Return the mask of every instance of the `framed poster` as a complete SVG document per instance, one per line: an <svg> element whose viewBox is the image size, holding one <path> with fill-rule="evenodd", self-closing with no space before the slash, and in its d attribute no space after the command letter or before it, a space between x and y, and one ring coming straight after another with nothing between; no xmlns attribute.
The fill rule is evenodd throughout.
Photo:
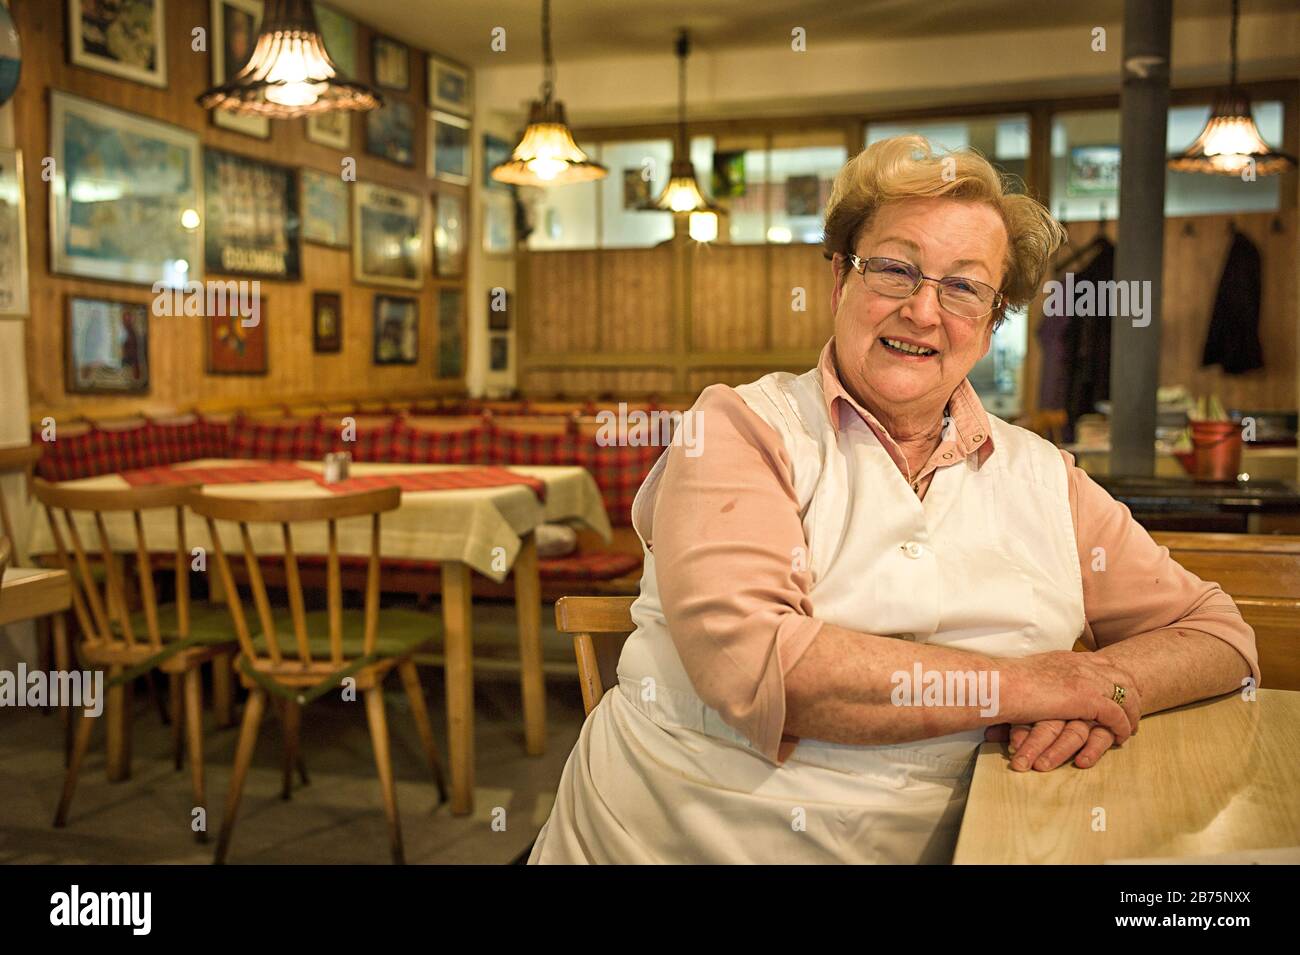
<svg viewBox="0 0 1300 955"><path fill-rule="evenodd" d="M373 362L377 365L402 364L416 364L418 360L418 300L411 297L377 294L374 298L374 331Z"/></svg>
<svg viewBox="0 0 1300 955"><path fill-rule="evenodd" d="M431 108L468 116L472 113L471 86L469 71L430 54L427 59L428 83L428 101Z"/></svg>
<svg viewBox="0 0 1300 955"><path fill-rule="evenodd" d="M516 210L514 196L510 193L484 190L482 194L483 200L483 249L486 254L509 254L514 251L515 241L515 222Z"/></svg>
<svg viewBox="0 0 1300 955"><path fill-rule="evenodd" d="M149 307L143 304L69 296L67 303L65 345L66 391L78 394L135 394L148 392L150 383L149 368Z"/></svg>
<svg viewBox="0 0 1300 955"><path fill-rule="evenodd" d="M465 267L465 202L459 195L438 194L435 198L435 218L434 241L436 270L440 277L454 277L462 274Z"/></svg>
<svg viewBox="0 0 1300 955"><path fill-rule="evenodd" d="M320 172L305 168L301 170L302 192L302 237L305 241L338 248L350 247L350 222L348 206L348 186L340 175Z"/></svg>
<svg viewBox="0 0 1300 955"><path fill-rule="evenodd" d="M305 130L307 139L315 143L341 150L349 150L351 143L351 126L353 111L340 110L330 112L309 114L305 119Z"/></svg>
<svg viewBox="0 0 1300 955"><path fill-rule="evenodd" d="M428 121L428 176L459 185L466 185L470 182L471 160L470 123L468 119L437 111L430 111Z"/></svg>
<svg viewBox="0 0 1300 955"><path fill-rule="evenodd" d="M642 167L623 169L623 210L639 211L650 205L652 200L650 180L644 177Z"/></svg>
<svg viewBox="0 0 1300 955"><path fill-rule="evenodd" d="M491 335L490 340L490 354L489 371L507 371L509 367L509 337L505 335Z"/></svg>
<svg viewBox="0 0 1300 955"><path fill-rule="evenodd" d="M28 272L25 196L22 153L18 150L0 149L0 315L29 315Z"/></svg>
<svg viewBox="0 0 1300 955"><path fill-rule="evenodd" d="M371 154L405 166L414 166L414 112L410 104L401 100L390 99L386 104L365 114L366 132L366 151Z"/></svg>
<svg viewBox="0 0 1300 955"><path fill-rule="evenodd" d="M332 292L315 292L313 296L313 352L318 353L337 353L341 351L341 325L342 315L341 294Z"/></svg>
<svg viewBox="0 0 1300 955"><path fill-rule="evenodd" d="M438 348L436 368L436 377L441 378L457 378L463 376L463 340L462 335L463 293L460 288L439 288L438 293Z"/></svg>
<svg viewBox="0 0 1300 955"><path fill-rule="evenodd" d="M318 26L328 54L347 79L357 79L359 75L357 61L356 23L349 17L319 2L314 2L313 6Z"/></svg>
<svg viewBox="0 0 1300 955"><path fill-rule="evenodd" d="M160 88L167 87L164 11L164 0L67 0L69 58L73 64Z"/></svg>
<svg viewBox="0 0 1300 955"><path fill-rule="evenodd" d="M505 140L490 134L483 134L483 158L482 181L485 188L497 191L513 193L514 189L511 184L498 181L492 178L492 170L497 166L509 160L513 151L511 144Z"/></svg>
<svg viewBox="0 0 1300 955"><path fill-rule="evenodd" d="M255 324L247 324L248 320L237 315L228 315L224 296L216 296L216 314L208 314L205 319L207 334L207 373L215 375L263 375L267 373L266 310L266 296L261 296L259 317Z"/></svg>
<svg viewBox="0 0 1300 955"><path fill-rule="evenodd" d="M406 45L387 37L374 34L371 44L374 79L377 86L406 92L410 88L409 50Z"/></svg>
<svg viewBox="0 0 1300 955"><path fill-rule="evenodd" d="M821 210L820 193L820 178L814 174L790 176L785 181L785 196L786 214L790 217L802 217L819 215Z"/></svg>
<svg viewBox="0 0 1300 955"><path fill-rule="evenodd" d="M206 210L205 265L211 271L293 280L300 278L300 227L297 170L206 147L204 151Z"/></svg>
<svg viewBox="0 0 1300 955"><path fill-rule="evenodd" d="M1067 179L1067 195L1074 197L1098 196L1111 197L1119 194L1120 148L1114 145L1074 146L1070 151Z"/></svg>
<svg viewBox="0 0 1300 955"><path fill-rule="evenodd" d="M263 0L211 0L211 17L212 29L211 46L212 80L214 85L224 84L239 72L251 56L263 15ZM270 138L270 121L269 117L237 114L223 109L209 110L214 125L263 139Z"/></svg>
<svg viewBox="0 0 1300 955"><path fill-rule="evenodd" d="M494 288L488 290L488 327L490 331L508 331L510 327L511 294L504 289Z"/></svg>
<svg viewBox="0 0 1300 955"><path fill-rule="evenodd" d="M352 186L354 196L353 207L353 249L354 277L356 281L415 289L421 288L424 280L424 202L420 195L363 182L355 182Z"/></svg>
<svg viewBox="0 0 1300 955"><path fill-rule="evenodd" d="M54 272L112 281L175 287L203 279L202 174L198 135L185 130L57 91L50 92L51 148L55 172L51 180L51 267Z"/></svg>

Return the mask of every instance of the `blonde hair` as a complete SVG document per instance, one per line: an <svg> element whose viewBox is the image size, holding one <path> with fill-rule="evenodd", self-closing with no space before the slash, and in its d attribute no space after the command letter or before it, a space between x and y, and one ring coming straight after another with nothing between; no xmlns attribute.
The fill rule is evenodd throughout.
<svg viewBox="0 0 1300 955"><path fill-rule="evenodd" d="M904 199L941 197L987 203L997 211L1007 229L1008 247L1002 290L1005 300L994 320L999 325L1008 306L1023 307L1035 297L1054 253L1066 239L1065 230L1043 205L1028 196L1011 192L1016 180L1003 175L979 153L968 148L948 153L936 153L929 142L921 135L906 135L878 141L855 156L837 174L827 206L823 246L826 256L854 254L857 239L883 204Z"/></svg>

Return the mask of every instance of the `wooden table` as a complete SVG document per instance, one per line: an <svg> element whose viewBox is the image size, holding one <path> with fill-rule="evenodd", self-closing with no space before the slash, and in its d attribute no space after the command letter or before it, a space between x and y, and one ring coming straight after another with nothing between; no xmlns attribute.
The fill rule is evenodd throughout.
<svg viewBox="0 0 1300 955"><path fill-rule="evenodd" d="M521 657L521 684L526 753L539 756L545 749L545 698L540 632L541 596L534 531L542 523L582 524L611 540L611 529L598 486L583 468L567 466L517 466L510 469L542 480L546 487L545 502L523 484L462 490L405 491L399 509L383 517L380 548L382 556L437 561L440 565L452 813L464 815L473 811L474 746L471 570L501 583L514 570ZM331 495L312 480L212 485L211 491L220 495L259 498ZM341 555L369 555L369 518L338 521L338 548ZM176 549L175 523L168 514L144 514L145 532L151 550L168 551ZM131 552L136 548L131 514L104 514L109 541L115 551ZM423 464L352 464L351 476L456 470L458 466ZM259 555L282 554L283 541L277 525L249 526L254 548ZM295 531L295 547L302 555L327 553L324 524ZM54 549L47 522L41 514L33 514L28 554L50 553ZM190 513L186 518L185 537L189 547L211 547L205 522ZM71 487L111 489L130 486L119 474L109 474L65 483ZM210 467L250 462L198 459L175 467ZM242 553L239 540L222 536L228 554ZM97 540L92 523L80 528L84 539ZM322 470L321 462L296 462L306 469Z"/></svg>
<svg viewBox="0 0 1300 955"><path fill-rule="evenodd" d="M0 626L48 617L53 629L54 667L64 673L72 668L72 663L66 624L66 612L71 606L71 581L68 573L60 569L8 567L4 572L0 587ZM70 707L60 707L64 727L65 743L65 756L70 753L72 720Z"/></svg>
<svg viewBox="0 0 1300 955"><path fill-rule="evenodd" d="M1081 770L1070 764L1047 773L1010 771L1004 743L984 743L979 753L953 862L959 864L1072 864L1163 859L1182 860L1233 853L1285 850L1300 847L1300 692L1262 689L1254 702L1246 702L1238 693L1142 718L1138 733L1121 748L1110 750L1094 767Z"/></svg>

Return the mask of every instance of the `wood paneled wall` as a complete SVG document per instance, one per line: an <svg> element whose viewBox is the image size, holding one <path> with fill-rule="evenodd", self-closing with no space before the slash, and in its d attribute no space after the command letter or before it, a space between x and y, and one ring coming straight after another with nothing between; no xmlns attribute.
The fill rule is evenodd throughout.
<svg viewBox="0 0 1300 955"><path fill-rule="evenodd" d="M711 383L741 384L774 370L802 371L812 366L833 329L830 312L831 270L818 245L704 245L678 240L655 249L554 251L520 254L525 275L520 327L525 336L520 388L530 395L594 396L603 394L632 397L653 393L694 394ZM1296 408L1298 302L1296 213L1284 212L1170 218L1165 225L1161 385L1183 385L1195 394L1218 393L1229 408L1272 410ZM1258 372L1233 376L1199 364L1230 237L1230 222L1253 240L1261 250L1263 291L1260 330L1266 366ZM1036 408L1039 370L1035 335L1041 302L1033 308L1023 391L1025 410ZM1097 222L1074 222L1067 227L1074 247L1085 247L1099 231Z"/></svg>
<svg viewBox="0 0 1300 955"><path fill-rule="evenodd" d="M829 305L832 284L830 266L816 245L700 245L685 238L652 249L552 251L521 254L521 328L524 338L520 388L529 395L628 396L695 393L712 382L742 383L777 369L802 371L811 366L832 330Z"/></svg>
<svg viewBox="0 0 1300 955"><path fill-rule="evenodd" d="M1219 395L1226 408L1245 410L1292 410L1297 407L1298 329L1300 285L1294 267L1297 256L1297 218L1294 209L1276 213L1225 214L1169 218L1165 220L1160 380L1160 386L1181 385L1194 395ZM1265 368L1242 375L1225 374L1220 367L1202 368L1201 360L1217 291L1230 243L1232 225L1254 242L1261 254L1261 310L1259 332ZM1040 368L1035 336L1042 298L1031 313L1031 343L1024 392L1037 403ZM1098 234L1102 224L1093 220L1067 223L1071 246L1081 250ZM1104 228L1113 242L1117 236L1117 225L1111 220ZM1070 268L1076 273L1086 266L1087 258Z"/></svg>
<svg viewBox="0 0 1300 955"><path fill-rule="evenodd" d="M166 10L168 87L159 89L69 64L65 2L25 0L12 6L24 50L23 77L15 98L16 140L25 156L31 301L27 354L32 414L125 413L139 409L235 406L294 400L402 396L464 390L464 379L436 380L437 290L441 285L463 287L464 278L442 282L433 276L431 246L432 197L440 190L463 195L469 212L467 189L431 180L426 176L426 55L411 48L409 92L383 90L385 97L409 100L415 113L414 165L408 168L365 153L365 115L351 116L351 148L345 153L306 140L304 120L271 121L271 138L262 140L216 127L195 98L212 83L209 54L191 51L191 29L211 26L209 0L170 0ZM302 244L302 279L296 282L262 281L269 356L266 376L218 376L205 373L205 331L202 318L150 318L151 393L120 397L68 395L64 390L64 334L67 296L78 295L147 303L152 298L149 287L53 275L49 258L49 185L41 180L41 158L50 153L49 91L54 88L197 132L203 143L249 157L338 174L344 155L355 157L357 179L403 189L424 196L426 221L425 284L419 292L354 284L350 250ZM375 294L416 295L420 304L419 363L407 366L372 364L372 309ZM343 306L343 347L339 354L317 355L312 352L311 317L312 293L318 291L339 291ZM370 29L357 25L358 64L363 79L371 77ZM230 278L210 272L205 278Z"/></svg>

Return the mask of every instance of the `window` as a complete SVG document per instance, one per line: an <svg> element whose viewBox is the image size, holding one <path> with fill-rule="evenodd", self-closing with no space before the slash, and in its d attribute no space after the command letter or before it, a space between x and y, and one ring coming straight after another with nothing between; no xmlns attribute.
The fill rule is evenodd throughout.
<svg viewBox="0 0 1300 955"><path fill-rule="evenodd" d="M1068 221L1114 219L1118 212L1120 140L1119 110L1064 112L1053 117L1051 140L1052 161L1051 208L1058 219ZM1236 177L1166 171L1165 215L1176 216L1259 211L1267 212L1279 210L1281 177L1269 176L1248 183ZM1166 135L1168 156L1182 153L1199 134L1210 114L1209 104L1169 108ZM1254 118L1265 140L1276 146L1282 139L1283 104L1278 100L1254 103Z"/></svg>
<svg viewBox="0 0 1300 955"><path fill-rule="evenodd" d="M808 133L719 137L694 137L691 142L691 158L705 195L727 210L723 218L731 243L820 243L825 207L835 176L848 160L843 133L835 129Z"/></svg>
<svg viewBox="0 0 1300 955"><path fill-rule="evenodd" d="M672 143L669 139L578 144L590 157L606 166L610 173L601 180L545 189L524 189L523 200L532 210L533 231L527 241L531 250L652 247L673 237L673 223L671 213L641 210L639 205L656 199L667 182L672 156Z"/></svg>

